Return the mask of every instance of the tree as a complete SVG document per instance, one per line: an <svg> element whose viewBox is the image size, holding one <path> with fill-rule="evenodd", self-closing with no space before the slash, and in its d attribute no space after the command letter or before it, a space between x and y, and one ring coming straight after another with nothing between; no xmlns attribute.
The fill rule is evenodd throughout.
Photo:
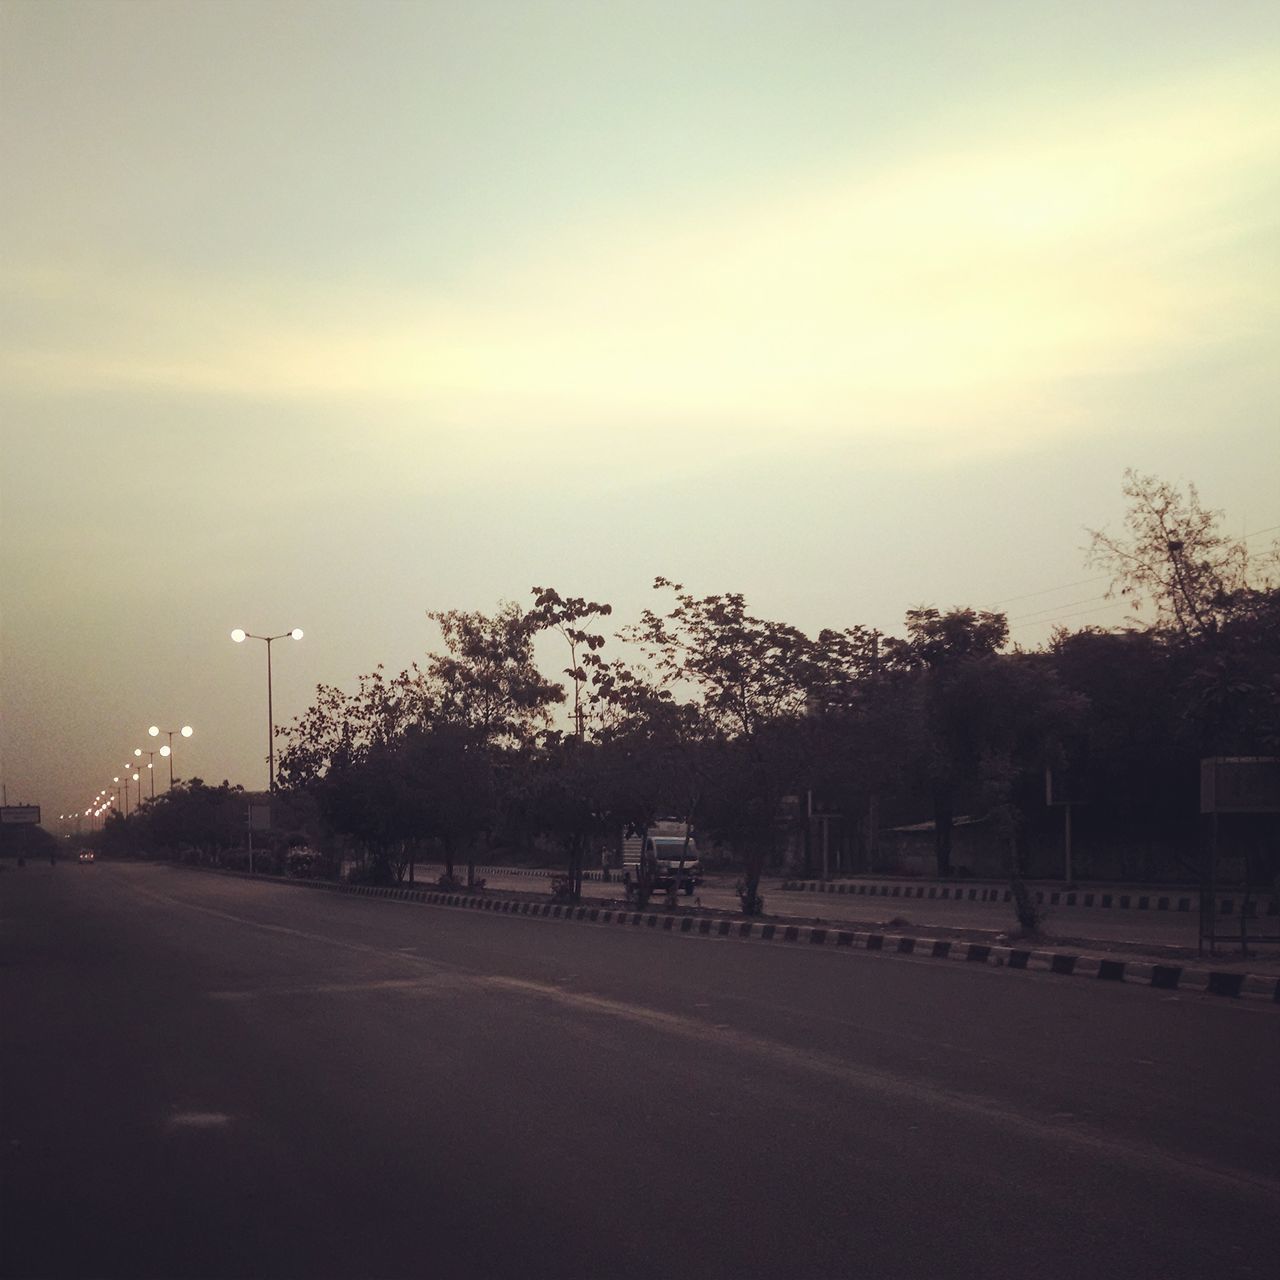
<svg viewBox="0 0 1280 1280"><path fill-rule="evenodd" d="M526 748L518 775L524 813L535 830L557 841L566 859L566 896L573 901L580 900L585 859L589 851L616 832L619 821L617 795L624 780L615 773L610 753L599 743L571 734L548 731L534 748Z"/></svg>
<svg viewBox="0 0 1280 1280"><path fill-rule="evenodd" d="M696 704L675 702L669 690L656 686L643 669L634 670L617 661L595 671L592 699L600 729L599 743L609 764L612 783L610 806L615 824L615 837L630 833L641 835L661 816L676 815L685 825L686 847L699 814L706 785L706 725ZM631 889L638 907L646 906L653 887L653 865L642 855ZM668 903L674 907L678 885L674 877Z"/></svg>
<svg viewBox="0 0 1280 1280"><path fill-rule="evenodd" d="M1280 588L1241 588L1226 601L1212 644L1205 645L1197 655L1194 668L1185 681L1186 715L1196 725L1203 755L1255 755L1280 753Z"/></svg>
<svg viewBox="0 0 1280 1280"><path fill-rule="evenodd" d="M475 886L475 849L478 839L493 825L496 800L492 756L481 736L470 727L441 721L409 727L397 748L394 759L405 810L405 826L420 837L433 838L440 844L447 878L454 879L455 858L464 850L467 855L469 888Z"/></svg>
<svg viewBox="0 0 1280 1280"><path fill-rule="evenodd" d="M1130 503L1124 519L1128 537L1114 537L1103 531L1091 531L1090 563L1106 568L1112 575L1111 589L1133 600L1138 607L1149 601L1156 610L1155 638L1179 650L1189 663L1182 676L1183 714L1197 729L1201 755L1271 751L1280 743L1280 649L1275 640L1280 614L1280 592L1264 571L1265 561L1251 559L1246 543L1220 531L1222 512L1203 508L1195 485L1187 484L1185 494L1171 484L1127 470L1123 490Z"/></svg>
<svg viewBox="0 0 1280 1280"><path fill-rule="evenodd" d="M1112 579L1108 594L1118 592L1139 608L1149 601L1156 610L1157 624L1186 641L1203 641L1219 629L1234 597L1247 587L1249 556L1246 544L1219 531L1222 512L1203 508L1195 484L1188 484L1185 494L1169 483L1127 468L1122 491L1130 503L1124 519L1126 536L1114 536L1103 530L1089 530L1091 540L1087 562L1108 572Z"/></svg>
<svg viewBox="0 0 1280 1280"><path fill-rule="evenodd" d="M525 614L517 604L507 603L491 616L478 612L451 611L427 613L440 626L447 652L430 656L425 667L438 717L444 721L465 725L476 731L486 743L497 746L524 746L549 724L549 708L565 700L564 688L544 678L534 661L533 638L546 614Z"/></svg>
<svg viewBox="0 0 1280 1280"><path fill-rule="evenodd" d="M388 680L381 666L360 678L356 692L348 694L332 686L318 686L316 702L283 733L285 744L279 755L278 779L284 787L310 792L330 829L356 842L372 858L372 877L379 882L401 877L413 860L413 842L424 837L414 821L419 815L407 790L399 752L408 731L431 717L435 701L428 680L415 666Z"/></svg>
<svg viewBox="0 0 1280 1280"><path fill-rule="evenodd" d="M765 864L776 856L796 820L795 798L803 786L808 761L800 722L808 703L814 660L813 643L796 627L748 615L743 596L735 593L698 597L660 576L653 586L673 592L676 602L665 615L644 610L640 624L626 632L655 664L659 676L675 688L696 693L701 757L707 786L702 802L708 830L744 854L743 909L748 914L760 913L759 882Z"/></svg>
<svg viewBox="0 0 1280 1280"><path fill-rule="evenodd" d="M564 599L552 588L534 587L535 604L528 616L529 624L536 630L553 629L559 632L569 646L570 666L563 672L572 680L574 732L581 740L585 735L585 714L582 698L582 691L588 680L587 666L600 669L601 661L597 652L605 643L604 637L579 625L588 619L609 616L612 612L612 605L586 601L580 597Z"/></svg>
<svg viewBox="0 0 1280 1280"><path fill-rule="evenodd" d="M208 786L200 778L182 779L127 819L109 820L103 831L103 847L123 853L141 847L172 854L193 851L203 858L216 858L222 851L241 845L246 831L246 818L243 789L226 781L215 787Z"/></svg>
<svg viewBox="0 0 1280 1280"><path fill-rule="evenodd" d="M883 645L880 632L854 626L839 632L824 630L817 635L815 671L808 716L815 739L812 784L816 800L827 810L837 810L849 815L864 814L866 866L874 865L882 806L904 796L911 761L923 755L922 718L913 712L916 706L910 673L887 658L894 642Z"/></svg>
<svg viewBox="0 0 1280 1280"><path fill-rule="evenodd" d="M890 642L890 658L896 665L916 675L917 709L926 728L924 772L931 791L938 875L945 877L951 875L951 852L956 796L963 788L975 784L984 746L984 726L992 705L991 700L996 655L1009 638L1005 615L955 607L944 615L930 606L908 611L906 618L907 639Z"/></svg>

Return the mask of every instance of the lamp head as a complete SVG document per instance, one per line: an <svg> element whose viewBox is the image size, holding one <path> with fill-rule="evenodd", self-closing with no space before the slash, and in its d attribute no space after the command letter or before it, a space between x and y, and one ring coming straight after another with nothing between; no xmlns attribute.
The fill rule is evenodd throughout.
<svg viewBox="0 0 1280 1280"><path fill-rule="evenodd" d="M243 643L246 638L246 633L243 629L237 628L231 631L231 638L237 643Z"/></svg>
<svg viewBox="0 0 1280 1280"><path fill-rule="evenodd" d="M148 730L149 735L155 737L160 734L160 730L157 725L151 725Z"/></svg>
<svg viewBox="0 0 1280 1280"><path fill-rule="evenodd" d="M299 628L294 628L290 634L293 639L300 640L303 636L303 631Z"/></svg>
<svg viewBox="0 0 1280 1280"><path fill-rule="evenodd" d="M193 731L192 727L188 725L184 725L181 730L181 736L188 738L193 735Z"/></svg>

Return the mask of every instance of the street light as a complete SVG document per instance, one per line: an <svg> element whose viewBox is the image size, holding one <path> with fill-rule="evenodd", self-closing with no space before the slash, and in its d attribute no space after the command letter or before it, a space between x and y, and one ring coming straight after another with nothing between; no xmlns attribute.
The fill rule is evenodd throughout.
<svg viewBox="0 0 1280 1280"><path fill-rule="evenodd" d="M301 639L304 633L300 628L295 628L288 632L273 636L262 636L248 633L239 627L231 631L231 638L237 643L242 643L247 639L256 639L265 641L267 648L268 715L269 723L269 789L272 794L276 788L274 772L274 725L272 695L271 645L273 641L284 638Z"/></svg>
<svg viewBox="0 0 1280 1280"><path fill-rule="evenodd" d="M180 730L162 730L154 724L147 729L150 736L156 737L163 733L167 734L168 744L160 749L159 755L169 758L169 785L172 789L173 781L172 748L172 741L175 734L179 734L183 737L188 738L193 734L192 726L186 725L182 726Z"/></svg>
<svg viewBox="0 0 1280 1280"><path fill-rule="evenodd" d="M135 757L140 757L144 755L148 756L148 763L147 767L150 772L150 797L153 801L155 797L154 782L154 757L158 752L139 748L135 748L134 753Z"/></svg>

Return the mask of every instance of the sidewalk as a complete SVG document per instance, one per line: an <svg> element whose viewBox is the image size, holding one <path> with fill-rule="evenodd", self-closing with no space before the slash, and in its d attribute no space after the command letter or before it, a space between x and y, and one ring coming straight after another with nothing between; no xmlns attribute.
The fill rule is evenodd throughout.
<svg viewBox="0 0 1280 1280"><path fill-rule="evenodd" d="M980 881L967 879L927 880L897 877L861 877L838 880L787 879L781 886L783 891L954 902L1010 902L1012 895L1007 881ZM1069 889L1059 882L1026 882L1036 904L1089 909L1198 912L1200 907L1199 887L1104 884L1078 884ZM1248 912L1249 916L1280 916L1280 900L1268 892L1253 895ZM1244 904L1239 892L1215 894L1217 915L1238 915Z"/></svg>
<svg viewBox="0 0 1280 1280"><path fill-rule="evenodd" d="M1037 953L1131 960L1142 956L1154 961L1209 965L1220 971L1280 975L1280 944L1270 944L1245 957L1225 945L1213 956L1198 954L1195 913L1165 918L1186 927L1186 941L1164 942L1142 937L1140 926L1135 936L1119 938L1093 937L1079 920L1055 931L1052 913L1042 934L1020 936L1011 908L993 910L1003 918L998 928L959 922L949 924L905 918L913 905L924 906L929 899L895 900L893 896L785 893L785 886L763 882L767 910L758 922L892 934L908 933L920 939L1005 947L1034 947ZM477 866L477 875L486 880L486 892L545 903L554 870ZM680 897L672 915L742 920L732 889L720 882L733 879L714 875L695 897ZM583 906L619 910L626 906L621 882L584 884ZM668 915L664 895L655 895L647 912ZM963 910L965 905L949 903L942 911ZM418 868L430 876L440 868Z"/></svg>

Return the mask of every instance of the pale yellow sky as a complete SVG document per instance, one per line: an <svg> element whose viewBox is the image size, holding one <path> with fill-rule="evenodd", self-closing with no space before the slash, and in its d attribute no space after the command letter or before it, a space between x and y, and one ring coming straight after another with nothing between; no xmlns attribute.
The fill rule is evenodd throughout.
<svg viewBox="0 0 1280 1280"><path fill-rule="evenodd" d="M281 720L301 711L316 680L346 683L379 661L403 665L431 642L424 611L523 598L534 581L640 608L656 572L705 590L745 590L756 609L806 626L896 625L911 604L988 603L1063 584L1018 638L1042 639L1058 598L1070 622L1120 620L1110 603L1077 607L1083 527L1117 519L1124 465L1196 482L1242 532L1280 523L1276 361L1280 179L1280 25L1272 5L1233 4L1230 22L1201 4L823 3L660 4L0 3L0 155L10 188L0 216L0 428L3 432L5 782L33 800L77 793L166 706L199 726L190 766L207 777L250 782L261 769L259 689L228 629L307 629L279 672Z"/></svg>

